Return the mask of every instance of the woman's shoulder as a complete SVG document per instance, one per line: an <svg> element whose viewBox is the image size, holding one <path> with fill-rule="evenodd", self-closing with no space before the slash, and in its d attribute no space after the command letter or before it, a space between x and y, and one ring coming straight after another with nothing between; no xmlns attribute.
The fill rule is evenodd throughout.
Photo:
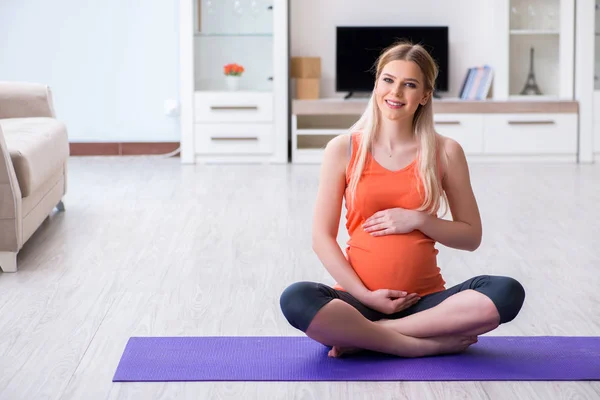
<svg viewBox="0 0 600 400"><path fill-rule="evenodd" d="M451 170L457 163L461 164L466 162L466 157L463 149L459 142L453 139L436 133L437 137L439 160L441 164L442 174L444 175L446 171Z"/></svg>
<svg viewBox="0 0 600 400"><path fill-rule="evenodd" d="M323 162L328 169L332 168L347 176L348 170L352 164L353 155L358 145L360 132L349 132L337 136L331 139L326 145L323 156Z"/></svg>
<svg viewBox="0 0 600 400"><path fill-rule="evenodd" d="M356 141L357 133L346 133L337 136L331 139L327 144L325 148L325 152L324 156L328 158L332 158L336 159L345 163L349 161L352 151L353 145Z"/></svg>
<svg viewBox="0 0 600 400"><path fill-rule="evenodd" d="M438 150L445 162L462 158L464 157L464 151L462 147L459 142L454 139L439 134L435 134L437 135Z"/></svg>
<svg viewBox="0 0 600 400"><path fill-rule="evenodd" d="M451 155L456 155L457 152L461 152L463 151L462 147L459 142L454 139L438 134L436 134L439 148L441 152Z"/></svg>
<svg viewBox="0 0 600 400"><path fill-rule="evenodd" d="M349 133L343 134L336 136L329 141L326 146L326 149L330 149L330 152L339 152L344 149L347 149L350 143L351 137L352 136Z"/></svg>

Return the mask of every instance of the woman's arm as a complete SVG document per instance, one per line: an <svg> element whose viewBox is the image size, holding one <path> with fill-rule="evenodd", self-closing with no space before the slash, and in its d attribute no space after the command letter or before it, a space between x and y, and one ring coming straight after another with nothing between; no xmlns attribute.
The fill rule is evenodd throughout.
<svg viewBox="0 0 600 400"><path fill-rule="evenodd" d="M462 147L454 140L444 137L442 146L445 162L445 173L442 183L448 198L449 205L453 220L449 221L425 213L418 229L434 240L446 246L463 250L473 251L480 246L482 235L482 227L479 209L471 186L470 177L467 161Z"/></svg>
<svg viewBox="0 0 600 400"><path fill-rule="evenodd" d="M319 187L314 211L312 237L312 248L324 266L334 279L348 292L361 301L369 292L348 262L337 242L337 237L341 211L346 183L346 167L349 153L350 135L341 135L331 140L325 148L321 169Z"/></svg>

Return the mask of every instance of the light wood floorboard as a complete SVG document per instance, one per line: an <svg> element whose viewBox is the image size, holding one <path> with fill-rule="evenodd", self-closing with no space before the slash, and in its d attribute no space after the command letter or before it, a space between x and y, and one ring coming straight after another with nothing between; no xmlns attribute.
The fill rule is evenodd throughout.
<svg viewBox="0 0 600 400"><path fill-rule="evenodd" d="M164 336L195 335L300 335L285 320L279 311L279 294L289 284L302 279L334 283L311 250L310 229L320 167L312 165L206 165L182 166L177 159L154 157L90 157L70 159L66 213L53 213L18 255L19 272L0 276L0 399L327 399L600 399L600 382L267 382L114 383L110 382L129 336L143 335ZM600 165L509 164L471 164L472 180L483 218L484 238L481 247L473 253L440 247L439 263L449 286L479 274L498 274L516 277L527 289L526 303L516 320L495 330L492 335L600 335ZM343 246L347 238L341 216L339 243Z"/></svg>

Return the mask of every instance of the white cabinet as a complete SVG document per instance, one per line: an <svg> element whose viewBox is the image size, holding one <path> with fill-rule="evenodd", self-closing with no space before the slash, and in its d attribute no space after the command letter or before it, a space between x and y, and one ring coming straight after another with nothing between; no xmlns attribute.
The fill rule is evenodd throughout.
<svg viewBox="0 0 600 400"><path fill-rule="evenodd" d="M207 162L240 163L252 162L271 163L286 163L288 159L288 81L289 40L288 0L233 0L229 1L199 0L180 0L181 126L182 131L181 140L182 163ZM228 83L225 65L236 64L243 67L242 75L235 78L237 85L233 89Z"/></svg>
<svg viewBox="0 0 600 400"><path fill-rule="evenodd" d="M194 115L196 123L233 122L247 123L250 122L272 122L274 118L274 112L273 95L269 93L238 92L234 94L224 92L199 92L195 92Z"/></svg>
<svg viewBox="0 0 600 400"><path fill-rule="evenodd" d="M268 123L240 124L226 123L214 123L210 124L196 124L195 127L197 136L195 143L195 150L198 155L216 155L220 156L235 155L266 155L270 154L274 151L273 128L272 124Z"/></svg>
<svg viewBox="0 0 600 400"><path fill-rule="evenodd" d="M484 150L483 139L484 117L482 114L434 114L435 129L439 134L453 139L460 143L466 155L477 154L481 154Z"/></svg>
<svg viewBox="0 0 600 400"><path fill-rule="evenodd" d="M522 100L502 101L481 101L441 100L435 102L434 125L437 132L442 135L456 140L462 147L470 161L491 161L495 162L538 161L576 162L578 155L578 131L579 119L577 101L557 101L551 100L536 102ZM350 102L341 100L294 100L292 104L292 163L321 163L324 146L335 136L346 133L357 120L367 103Z"/></svg>
<svg viewBox="0 0 600 400"><path fill-rule="evenodd" d="M575 19L575 0L494 0L493 7L495 6L493 31L498 33L494 37L492 58L490 62L495 70L493 91L495 100L524 97L533 99L542 98L574 99ZM523 94L525 88L531 89ZM540 92L536 93L535 88L539 88ZM533 80L529 76L533 73Z"/></svg>
<svg viewBox="0 0 600 400"><path fill-rule="evenodd" d="M484 154L491 155L535 155L539 156L568 155L575 156L577 152L577 114L535 114L491 114L485 115L485 128L483 132Z"/></svg>
<svg viewBox="0 0 600 400"><path fill-rule="evenodd" d="M559 113L555 114L539 113L488 113L486 114L439 114L434 116L436 131L440 134L451 138L460 143L467 155L482 158L500 156L541 156L546 157L561 156L568 156L568 160L574 160L577 154L578 126L578 118L576 113Z"/></svg>

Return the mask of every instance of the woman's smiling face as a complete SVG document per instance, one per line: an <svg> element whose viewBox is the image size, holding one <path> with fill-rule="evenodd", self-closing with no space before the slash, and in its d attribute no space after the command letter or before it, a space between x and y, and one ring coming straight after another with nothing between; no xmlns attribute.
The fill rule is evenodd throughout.
<svg viewBox="0 0 600 400"><path fill-rule="evenodd" d="M423 74L418 65L412 61L394 60L384 66L378 79L375 90L376 102L382 117L392 120L399 120L408 117L412 118L416 111L419 105L426 104L429 94L425 87Z"/></svg>

